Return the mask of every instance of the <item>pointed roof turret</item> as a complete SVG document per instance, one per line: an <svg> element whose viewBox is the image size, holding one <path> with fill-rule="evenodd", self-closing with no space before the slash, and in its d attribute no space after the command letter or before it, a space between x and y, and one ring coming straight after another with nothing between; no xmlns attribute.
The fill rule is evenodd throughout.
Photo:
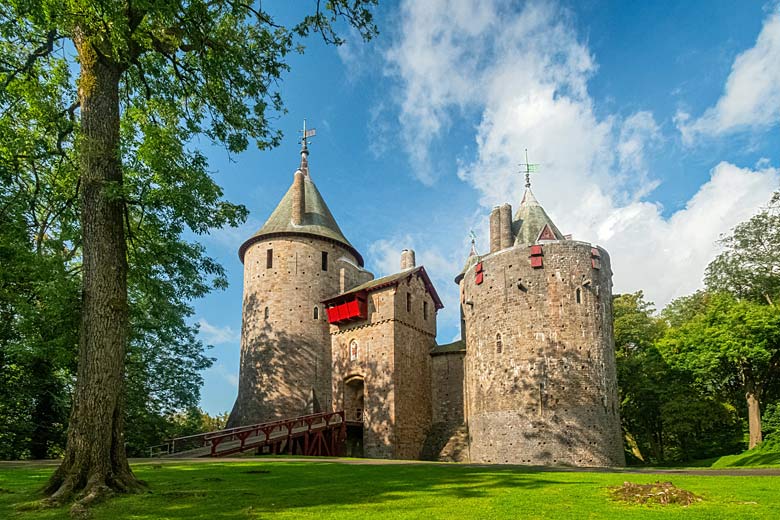
<svg viewBox="0 0 780 520"><path fill-rule="evenodd" d="M354 255L360 267L364 265L363 257L346 238L340 228L309 174L308 157L309 153L306 142L307 138L313 135L314 130L306 130L304 122L304 136L302 140L301 163L296 175L300 176L299 172L303 173L302 186L294 179L293 183L263 226L239 248L239 256L242 262L246 251L252 244L260 240L276 236L309 236L334 242L344 247ZM300 199L302 206L300 214L300 223L295 222L295 206ZM302 193L295 191L302 188Z"/></svg>
<svg viewBox="0 0 780 520"><path fill-rule="evenodd" d="M531 190L528 182L520 205L513 219L512 229L515 239L514 245L523 245L532 244L540 240L564 240L564 237L541 206Z"/></svg>

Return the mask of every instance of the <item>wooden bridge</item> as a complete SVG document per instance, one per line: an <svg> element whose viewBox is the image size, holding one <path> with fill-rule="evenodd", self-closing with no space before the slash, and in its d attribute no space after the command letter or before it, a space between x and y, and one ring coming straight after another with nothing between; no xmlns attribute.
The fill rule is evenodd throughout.
<svg viewBox="0 0 780 520"><path fill-rule="evenodd" d="M346 437L346 423L344 411L306 415L289 419L238 427L189 436L170 439L164 444L150 448L150 456L186 458L205 457L223 457L255 449L259 453L319 456L337 456L343 454Z"/></svg>

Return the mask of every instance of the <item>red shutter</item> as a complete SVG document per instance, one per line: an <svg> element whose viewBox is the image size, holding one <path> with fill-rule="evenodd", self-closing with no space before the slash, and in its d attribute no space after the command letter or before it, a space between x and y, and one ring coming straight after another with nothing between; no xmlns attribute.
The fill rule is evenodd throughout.
<svg viewBox="0 0 780 520"><path fill-rule="evenodd" d="M539 256L543 255L542 245L532 245L531 248L530 252L530 256Z"/></svg>
<svg viewBox="0 0 780 520"><path fill-rule="evenodd" d="M476 275L476 279L475 283L478 285L482 284L483 282L483 277L484 273L482 272L478 272Z"/></svg>
<svg viewBox="0 0 780 520"><path fill-rule="evenodd" d="M542 268L543 266L543 257L541 256L533 256L530 258L531 264L532 268Z"/></svg>
<svg viewBox="0 0 780 520"><path fill-rule="evenodd" d="M476 264L475 268L475 272L478 273L482 273L483 271L483 266L482 262L480 262Z"/></svg>

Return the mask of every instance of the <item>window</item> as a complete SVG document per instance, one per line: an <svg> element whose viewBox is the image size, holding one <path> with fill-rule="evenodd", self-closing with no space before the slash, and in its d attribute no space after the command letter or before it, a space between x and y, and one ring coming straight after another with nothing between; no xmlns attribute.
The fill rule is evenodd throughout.
<svg viewBox="0 0 780 520"><path fill-rule="evenodd" d="M407 312L411 312L411 295L410 293L406 293L406 308Z"/></svg>
<svg viewBox="0 0 780 520"><path fill-rule="evenodd" d="M268 249L267 252L267 258L266 265L268 269L272 268L273 266L273 249Z"/></svg>
<svg viewBox="0 0 780 520"><path fill-rule="evenodd" d="M315 306L313 310L313 318L314 320L318 320L319 318L319 310L317 306Z"/></svg>
<svg viewBox="0 0 780 520"><path fill-rule="evenodd" d="M428 318L428 303L429 302L425 301L423 303L423 314L424 320L427 320Z"/></svg>
<svg viewBox="0 0 780 520"><path fill-rule="evenodd" d="M577 287L575 295L576 299L576 303L580 304L581 302L581 288Z"/></svg>
<svg viewBox="0 0 780 520"><path fill-rule="evenodd" d="M502 352L502 338L500 333L497 333L496 338L496 352L499 354L503 353Z"/></svg>
<svg viewBox="0 0 780 520"><path fill-rule="evenodd" d="M269 307L266 306L264 311L264 315L265 319L268 319L269 317L270 312L269 311Z"/></svg>
<svg viewBox="0 0 780 520"><path fill-rule="evenodd" d="M321 263L322 272L323 271L327 271L328 269L328 253L326 252L322 252Z"/></svg>
<svg viewBox="0 0 780 520"><path fill-rule="evenodd" d="M349 353L350 357L350 361L356 361L358 358L358 345L357 341L353 340L352 340L350 344Z"/></svg>

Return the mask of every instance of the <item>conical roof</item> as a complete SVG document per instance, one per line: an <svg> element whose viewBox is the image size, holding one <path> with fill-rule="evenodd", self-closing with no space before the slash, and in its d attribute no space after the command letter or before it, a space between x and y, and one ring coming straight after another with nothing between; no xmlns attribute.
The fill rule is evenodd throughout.
<svg viewBox="0 0 780 520"><path fill-rule="evenodd" d="M532 244L542 239L564 240L564 236L558 229L536 199L529 186L527 187L520 205L513 219L512 227L512 231L516 238L515 239L514 245L525 245Z"/></svg>
<svg viewBox="0 0 780 520"><path fill-rule="evenodd" d="M292 223L294 185L290 187L268 219L262 227L239 248L239 256L242 261L246 250L253 243L272 236L310 236L338 243L343 246L353 254L362 268L364 264L362 256L346 238L341 230L319 191L308 174L308 165L305 165L304 174L305 210L302 223L298 226Z"/></svg>

